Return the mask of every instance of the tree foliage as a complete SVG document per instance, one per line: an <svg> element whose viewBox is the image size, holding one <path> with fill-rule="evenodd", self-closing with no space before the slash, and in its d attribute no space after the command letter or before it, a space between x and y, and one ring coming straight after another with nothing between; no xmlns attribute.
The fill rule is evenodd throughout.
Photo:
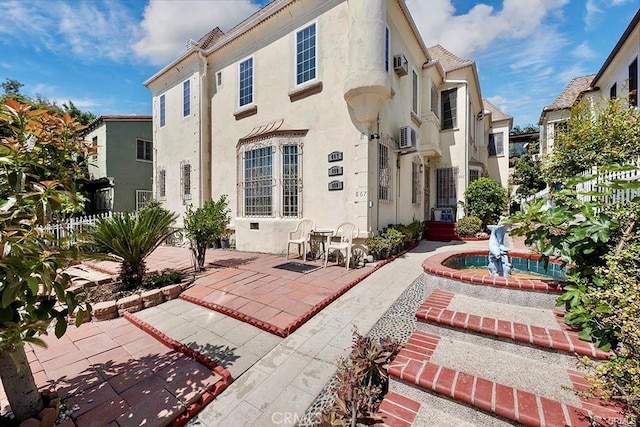
<svg viewBox="0 0 640 427"><path fill-rule="evenodd" d="M78 308L77 323L81 322L89 307L79 304L73 293L68 291L70 280L69 275L59 272L79 258L80 253L74 245L53 245L55 239L43 229L56 211L79 209L82 201L77 194L76 182L84 175L82 160L89 149L77 136L80 125L68 115L62 116L49 111L37 109L10 98L0 105L0 126L7 133L0 140L0 359L9 357L20 362L12 372L10 363L1 363L3 383L13 382L15 394L6 390L12 409L18 418L28 416L42 404L24 355L24 342L44 345L38 336L47 333L47 329L55 320L55 334L60 338L66 331L68 314Z"/></svg>
<svg viewBox="0 0 640 427"><path fill-rule="evenodd" d="M465 198L465 214L480 218L484 229L488 224L497 223L507 204L507 191L497 183L489 178L484 177L472 182L468 187L464 194Z"/></svg>
<svg viewBox="0 0 640 427"><path fill-rule="evenodd" d="M595 166L604 166L614 164L624 164L630 159L640 157L640 110L626 107L621 100L611 100L593 107L583 102L574 106L567 121L567 131L554 136L554 147L544 164L543 173L545 181L552 183L561 183L574 176Z"/></svg>
<svg viewBox="0 0 640 427"><path fill-rule="evenodd" d="M184 225L187 235L191 241L191 248L195 255L197 264L196 269L201 272L204 268L204 263L207 247L211 246L215 241L225 234L228 225L230 221L227 195L221 195L218 200L211 200L207 202L201 207L194 210L189 205L184 220Z"/></svg>

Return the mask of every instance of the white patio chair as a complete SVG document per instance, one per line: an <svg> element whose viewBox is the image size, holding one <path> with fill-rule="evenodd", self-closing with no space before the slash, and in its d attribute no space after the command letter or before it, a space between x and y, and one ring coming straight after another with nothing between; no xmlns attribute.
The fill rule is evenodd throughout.
<svg viewBox="0 0 640 427"><path fill-rule="evenodd" d="M359 231L357 225L350 223L342 223L337 229L334 238L339 238L339 241L332 241L332 238L328 239L327 248L326 247L324 267L326 268L328 260L329 253L335 251L345 251L345 263L346 269L348 272L352 253L352 247L353 239L358 237Z"/></svg>
<svg viewBox="0 0 640 427"><path fill-rule="evenodd" d="M302 219L298 224L295 230L289 233L287 245L287 254L286 258L288 261L289 253L289 248L291 244L296 244L298 247L298 254L300 253L300 249L302 248L303 254L303 259L306 263L306 255L307 255L310 238L310 233L314 227L314 221L307 219Z"/></svg>

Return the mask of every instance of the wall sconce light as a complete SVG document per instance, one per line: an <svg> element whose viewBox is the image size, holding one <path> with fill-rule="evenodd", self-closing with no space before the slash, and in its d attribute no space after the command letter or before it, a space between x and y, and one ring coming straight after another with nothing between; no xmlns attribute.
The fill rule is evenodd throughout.
<svg viewBox="0 0 640 427"><path fill-rule="evenodd" d="M379 139L380 139L380 138L379 134L375 133L371 133L369 138L370 140Z"/></svg>

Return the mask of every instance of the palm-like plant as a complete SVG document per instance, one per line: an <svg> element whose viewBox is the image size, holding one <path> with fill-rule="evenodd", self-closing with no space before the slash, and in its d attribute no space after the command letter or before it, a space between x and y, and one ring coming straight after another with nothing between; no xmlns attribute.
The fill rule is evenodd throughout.
<svg viewBox="0 0 640 427"><path fill-rule="evenodd" d="M156 203L152 203L141 210L136 214L125 213L98 221L91 233L93 242L101 252L105 252L114 256L121 262L120 279L125 289L131 289L141 285L146 271L145 258L159 246L173 232L169 228L172 222L176 219L177 215L163 208Z"/></svg>

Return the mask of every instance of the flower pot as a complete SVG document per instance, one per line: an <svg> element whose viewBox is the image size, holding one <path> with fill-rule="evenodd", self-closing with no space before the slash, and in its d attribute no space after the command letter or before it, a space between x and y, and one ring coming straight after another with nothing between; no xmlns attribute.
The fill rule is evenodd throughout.
<svg viewBox="0 0 640 427"><path fill-rule="evenodd" d="M220 239L220 245L221 249L228 249L229 247L229 239L227 238L224 238Z"/></svg>

